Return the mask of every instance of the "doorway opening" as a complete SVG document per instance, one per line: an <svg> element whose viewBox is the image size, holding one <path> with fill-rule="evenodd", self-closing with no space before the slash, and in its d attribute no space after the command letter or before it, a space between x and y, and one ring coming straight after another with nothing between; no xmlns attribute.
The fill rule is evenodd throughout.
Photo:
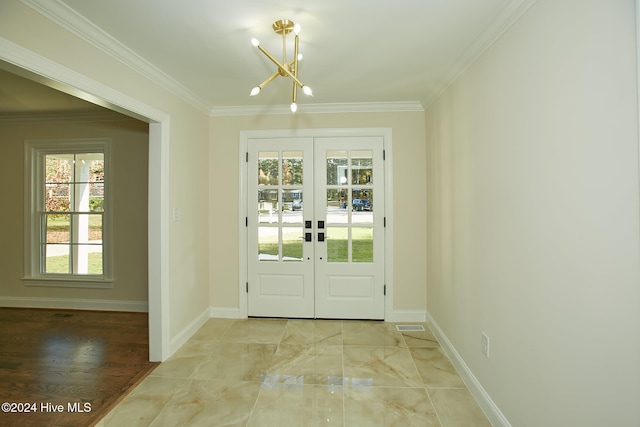
<svg viewBox="0 0 640 427"><path fill-rule="evenodd" d="M0 40L0 67L25 78L109 109L149 123L149 138L148 247L148 275L149 349L150 361L161 361L169 357L168 292L168 217L168 160L169 116L166 114L75 72L12 43L6 40Z"/></svg>

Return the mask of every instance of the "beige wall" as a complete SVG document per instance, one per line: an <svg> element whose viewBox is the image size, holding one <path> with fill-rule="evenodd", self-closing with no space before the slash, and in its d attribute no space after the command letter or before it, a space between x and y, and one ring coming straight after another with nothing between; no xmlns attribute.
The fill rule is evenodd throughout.
<svg viewBox="0 0 640 427"><path fill-rule="evenodd" d="M239 177L239 133L244 130L340 128L365 128L384 127L392 129L394 214L394 310L424 311L426 295L426 226L424 221L426 208L425 170L426 150L424 143L424 114L420 112L401 113L349 114L308 114L260 116L222 117L212 118L210 159L212 187L210 268L211 274L211 307L239 308L238 294L239 276L238 220L245 215L238 212ZM224 204L218 203L220 194L224 194Z"/></svg>
<svg viewBox="0 0 640 427"><path fill-rule="evenodd" d="M153 109L167 115L164 129L168 129L167 141L168 149L165 175L168 180L169 191L166 195L168 206L182 208L183 220L179 222L169 222L167 241L167 264L161 267L166 273L168 294L164 301L168 308L166 319L171 339L176 339L200 314L205 313L208 307L209 295L208 240L201 237L209 234L209 216L207 211L209 188L208 176L209 142L209 116L165 89L155 81L135 71L125 63L110 56L34 11L17 0L5 0L0 5L0 37L30 52L69 69L92 81L91 88L108 91L115 98L122 98L125 93L129 104L143 105L145 110ZM52 66L52 71L57 72L57 68Z"/></svg>
<svg viewBox="0 0 640 427"><path fill-rule="evenodd" d="M429 208L428 225L428 310L512 426L640 426L640 278L637 98L634 1L630 0L540 0L484 55L427 110ZM480 331L485 331L492 341L489 360L480 351Z"/></svg>
<svg viewBox="0 0 640 427"><path fill-rule="evenodd" d="M45 302L52 298L147 302L147 208L148 156L148 124L128 119L124 121L87 122L55 124L50 123L13 125L0 125L0 145L3 161L0 170L0 181L2 185L2 205L6 207L0 211L0 225L3 243L0 247L0 298L32 298ZM80 138L110 138L112 142L112 175L109 179L112 186L114 266L114 280L112 289L83 289L52 287L28 287L20 280L23 276L24 236L25 217L24 206L24 140L53 139L76 139Z"/></svg>

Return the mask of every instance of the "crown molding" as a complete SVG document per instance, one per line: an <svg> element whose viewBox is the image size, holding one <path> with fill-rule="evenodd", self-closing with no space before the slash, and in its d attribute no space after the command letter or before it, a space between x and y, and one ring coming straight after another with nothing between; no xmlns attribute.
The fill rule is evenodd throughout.
<svg viewBox="0 0 640 427"><path fill-rule="evenodd" d="M407 101L405 102L387 102L365 103L335 103L313 104L298 104L298 111L294 114L342 113L381 113L404 112L423 112L424 109L421 103L417 101ZM209 114L213 117L230 116L263 115L291 115L290 105L255 105L253 106L229 106L213 107Z"/></svg>
<svg viewBox="0 0 640 427"><path fill-rule="evenodd" d="M475 41L465 52L456 63L442 79L443 83L437 86L426 95L422 100L422 105L426 109L454 82L481 56L499 39L503 36L514 23L530 8L539 0L513 0L494 18L491 24Z"/></svg>
<svg viewBox="0 0 640 427"><path fill-rule="evenodd" d="M19 0L24 4L59 25L86 42L121 62L145 77L164 88L184 101L205 113L209 113L211 105L136 53L92 23L58 0Z"/></svg>
<svg viewBox="0 0 640 427"><path fill-rule="evenodd" d="M5 115L0 115L0 126L5 125L42 124L67 123L92 122L106 122L121 121L136 120L136 119L120 114L114 111L105 110L104 112L71 111L59 113L57 112L31 112L17 113Z"/></svg>

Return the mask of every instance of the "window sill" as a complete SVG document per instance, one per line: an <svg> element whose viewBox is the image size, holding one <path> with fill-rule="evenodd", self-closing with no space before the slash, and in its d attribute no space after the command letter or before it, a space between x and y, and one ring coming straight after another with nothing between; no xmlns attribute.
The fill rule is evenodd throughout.
<svg viewBox="0 0 640 427"><path fill-rule="evenodd" d="M24 277L22 280L26 286L33 287L49 287L72 288L108 289L113 289L113 279L96 278L88 276L69 276L59 275L61 276L47 277Z"/></svg>

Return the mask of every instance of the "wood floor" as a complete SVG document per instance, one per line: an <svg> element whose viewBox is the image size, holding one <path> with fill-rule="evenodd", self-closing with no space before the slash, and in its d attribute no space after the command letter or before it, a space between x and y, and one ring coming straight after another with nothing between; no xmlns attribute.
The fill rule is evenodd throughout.
<svg viewBox="0 0 640 427"><path fill-rule="evenodd" d="M101 312L65 310L0 308L0 402L3 406L0 415L0 426L56 426L90 426L96 423L121 399L126 392L144 378L157 364L148 361L148 317L146 313ZM6 412L8 408L22 413Z"/></svg>

